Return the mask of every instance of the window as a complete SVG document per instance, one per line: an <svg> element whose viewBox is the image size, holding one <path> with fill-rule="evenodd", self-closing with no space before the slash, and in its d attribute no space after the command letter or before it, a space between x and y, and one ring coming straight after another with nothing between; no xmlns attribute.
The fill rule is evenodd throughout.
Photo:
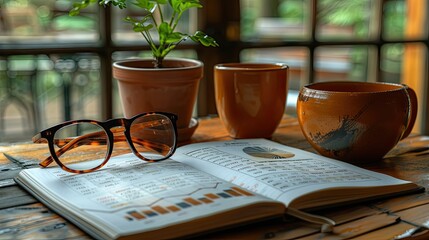
<svg viewBox="0 0 429 240"><path fill-rule="evenodd" d="M181 28L193 30L200 29L214 37L220 44L220 48L206 48L187 42L172 54L201 59L205 65L205 77L201 83L196 114L200 116L216 114L213 81L213 65L220 62L251 61L284 62L290 66L290 80L287 113L295 114L294 108L298 91L304 85L313 82L336 80L398 82L409 84L419 95L420 109L415 131L429 134L427 96L429 92L428 61L428 47L429 3L425 0L218 0L201 0L205 7L186 16L187 21ZM133 33L121 19L126 14L115 9L93 7L85 10L79 17L68 17L73 0L0 0L0 141L29 140L34 133L48 126L68 119L89 118L102 120L122 115L116 88L116 81L112 79L111 66L113 61L134 56L149 56L148 48L137 33ZM128 9L130 15L139 14L133 9Z"/></svg>

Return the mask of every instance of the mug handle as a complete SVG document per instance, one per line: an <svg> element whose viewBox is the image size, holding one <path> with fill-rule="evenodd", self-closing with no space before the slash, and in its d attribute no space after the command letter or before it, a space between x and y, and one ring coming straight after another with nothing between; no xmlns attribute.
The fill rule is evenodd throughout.
<svg viewBox="0 0 429 240"><path fill-rule="evenodd" d="M416 120L418 109L418 105L417 96L414 90L408 86L404 84L404 86L407 91L409 97L410 107L410 115L408 123L408 125L401 138L401 140L407 137L408 137L412 130Z"/></svg>

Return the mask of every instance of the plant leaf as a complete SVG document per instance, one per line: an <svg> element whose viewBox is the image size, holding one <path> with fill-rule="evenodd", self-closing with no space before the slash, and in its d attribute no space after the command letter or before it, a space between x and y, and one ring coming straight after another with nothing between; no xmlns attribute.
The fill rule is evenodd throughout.
<svg viewBox="0 0 429 240"><path fill-rule="evenodd" d="M193 42L198 42L205 46L219 47L217 46L219 46L215 39L211 37L200 31L198 31L192 36L190 36L191 40L195 41Z"/></svg>
<svg viewBox="0 0 429 240"><path fill-rule="evenodd" d="M159 4L166 4L167 2L167 0L149 0L155 2Z"/></svg>
<svg viewBox="0 0 429 240"><path fill-rule="evenodd" d="M188 9L196 7L197 8L202 8L202 6L199 2L199 0L183 0L183 2L181 8L182 12L188 10Z"/></svg>
<svg viewBox="0 0 429 240"><path fill-rule="evenodd" d="M145 26L145 23L147 19L147 17L141 20L135 19L136 18L127 17L123 20L125 21L131 24L132 24L134 33L135 32L142 32L147 31L153 28L155 26L152 24L146 24Z"/></svg>
<svg viewBox="0 0 429 240"><path fill-rule="evenodd" d="M172 32L174 33L169 34L166 40L167 45L168 44L172 44L180 42L184 37L185 35L181 33L177 32Z"/></svg>
<svg viewBox="0 0 429 240"><path fill-rule="evenodd" d="M175 12L180 13L182 13L187 10L194 7L201 8L202 6L199 1L200 0L169 0L169 4L171 5Z"/></svg>
<svg viewBox="0 0 429 240"><path fill-rule="evenodd" d="M168 2L175 12L180 12L180 6L181 0L169 0Z"/></svg>
<svg viewBox="0 0 429 240"><path fill-rule="evenodd" d="M142 8L147 11L151 11L155 5L152 1L148 0L135 0L137 1L133 4L135 5L141 8Z"/></svg>
<svg viewBox="0 0 429 240"><path fill-rule="evenodd" d="M133 29L134 32L141 32L148 31L154 27L154 25L152 24L142 25L144 24L134 24Z"/></svg>
<svg viewBox="0 0 429 240"><path fill-rule="evenodd" d="M127 7L126 2L128 0L100 0L99 3L99 5L102 5L107 6L111 4L112 5L119 7L121 9L125 9Z"/></svg>
<svg viewBox="0 0 429 240"><path fill-rule="evenodd" d="M168 37L172 31L171 28L167 22L163 22L159 25L158 29L160 44L161 45L165 44L167 42L168 38Z"/></svg>

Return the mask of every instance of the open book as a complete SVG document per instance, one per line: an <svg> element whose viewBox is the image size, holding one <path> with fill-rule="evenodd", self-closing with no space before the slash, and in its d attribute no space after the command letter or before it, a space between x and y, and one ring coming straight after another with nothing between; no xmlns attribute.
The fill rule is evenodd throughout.
<svg viewBox="0 0 429 240"><path fill-rule="evenodd" d="M286 146L264 139L245 139L229 141L191 144L178 148L172 159L156 163L147 163L130 154L113 157L104 168L95 172L84 174L70 174L57 167L44 169L34 168L21 171L15 180L42 202L95 238L105 239L128 238L140 238L157 239L189 236L253 221L257 221L281 216L287 213L297 213L296 209L304 210L312 208L323 207L422 190L419 186L413 183L356 167L352 165Z"/></svg>

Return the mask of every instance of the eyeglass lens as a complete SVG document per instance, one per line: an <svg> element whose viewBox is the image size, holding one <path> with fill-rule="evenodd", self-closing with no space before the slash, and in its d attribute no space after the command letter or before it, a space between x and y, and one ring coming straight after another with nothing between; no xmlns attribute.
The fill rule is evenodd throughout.
<svg viewBox="0 0 429 240"><path fill-rule="evenodd" d="M144 158L148 160L158 160L166 158L173 151L175 144L175 133L173 124L171 120L166 116L159 114L147 114L149 115L144 115L137 118L132 122L130 129L130 135L134 146L138 154L139 154Z"/></svg>
<svg viewBox="0 0 429 240"><path fill-rule="evenodd" d="M67 148L67 151L61 154L56 154L61 163L70 169L75 170L85 170L92 169L101 165L107 156L108 152L108 136L102 127L95 123L85 122L77 123L65 126L55 132L54 141L55 152L59 153L58 148ZM85 158L87 152L91 152L93 156Z"/></svg>
<svg viewBox="0 0 429 240"><path fill-rule="evenodd" d="M98 167L104 162L108 155L109 144L109 137L103 128L96 123L90 122L77 122L63 127L55 132L54 139L54 147L58 158L63 165L72 170L89 170ZM136 150L135 154L144 159L155 161L163 159L169 156L174 149L176 139L173 122L167 116L159 114L143 115L135 119L131 124L129 133L131 138L132 144ZM123 131L115 132L112 128L116 140L126 140L123 136ZM66 151L58 150L62 148ZM91 154L86 153L91 152Z"/></svg>

